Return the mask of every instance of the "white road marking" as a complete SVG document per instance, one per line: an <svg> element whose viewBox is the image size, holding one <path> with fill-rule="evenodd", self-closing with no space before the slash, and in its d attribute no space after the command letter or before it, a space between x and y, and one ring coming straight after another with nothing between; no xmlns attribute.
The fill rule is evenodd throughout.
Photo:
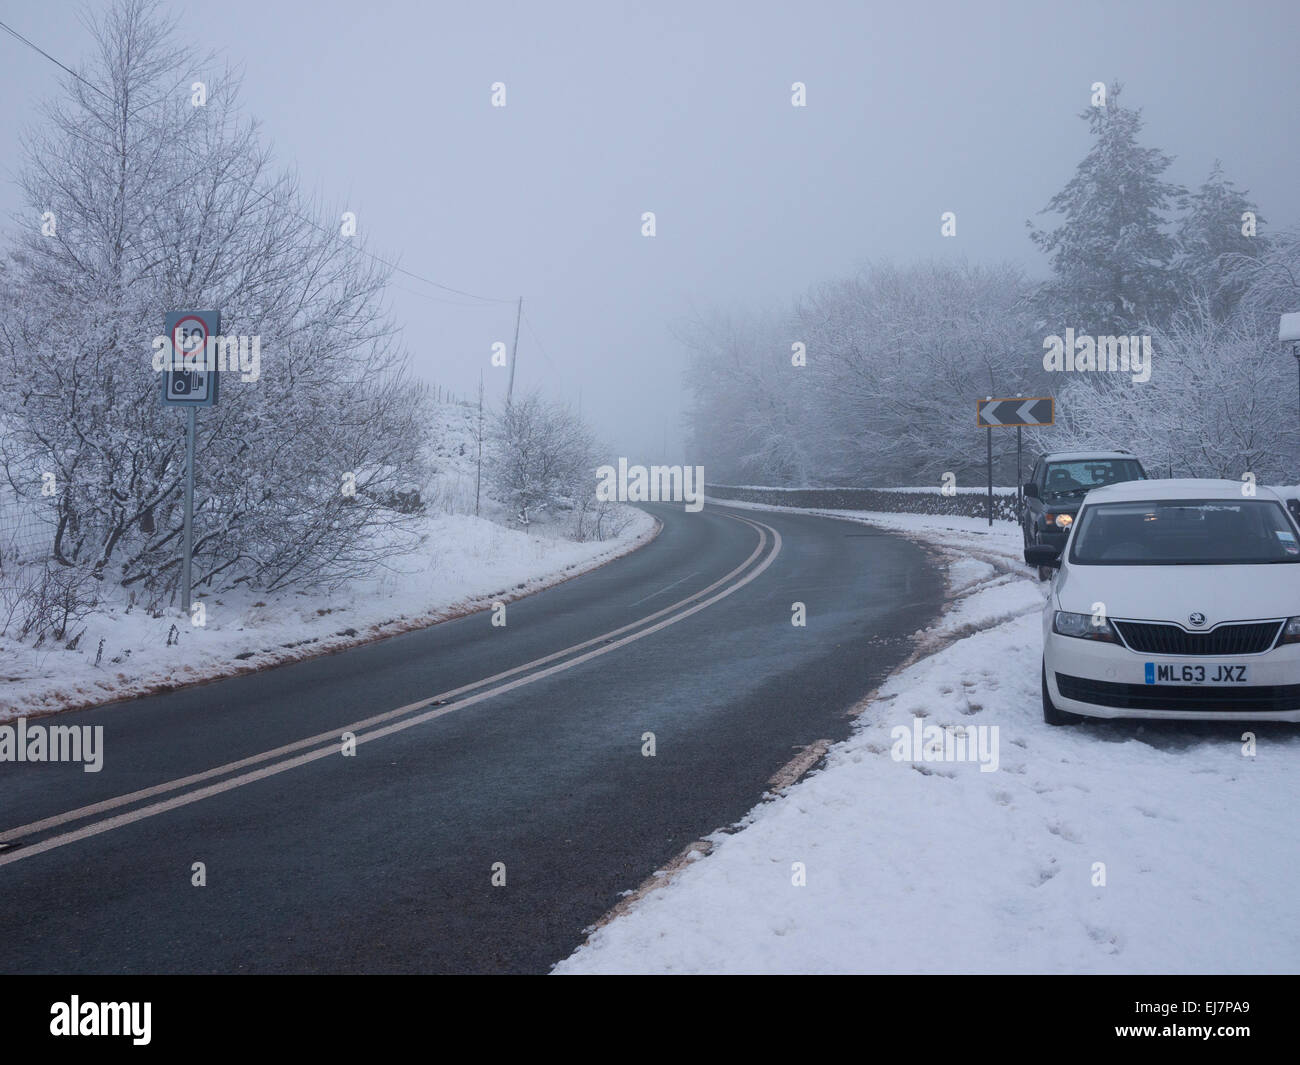
<svg viewBox="0 0 1300 1065"><path fill-rule="evenodd" d="M356 735L357 745L399 732L568 669L658 631L691 616L739 590L767 570L781 550L782 538L774 528L745 517L727 515L760 530L760 543L743 563L705 589L628 625L483 680L264 753L197 774L44 819L0 834L0 842L34 834L38 831L182 787L327 740L328 745L219 782L22 847L10 854L0 853L0 867L142 820L339 753L341 732L353 732L414 711L609 639L672 611L710 592L746 569L766 547L770 532L774 548L763 561L741 579L710 597L651 626L604 644L573 658L456 702Z"/></svg>
<svg viewBox="0 0 1300 1065"><path fill-rule="evenodd" d="M630 605L634 606L638 605L667 591L689 579L697 574L697 572L692 572L658 591L646 596Z"/></svg>
<svg viewBox="0 0 1300 1065"><path fill-rule="evenodd" d="M761 537L759 543L744 562L706 588L634 622L556 652L415 703L389 711L255 755L185 777L89 805L0 833L0 843L31 834L74 820L78 820L220 776L284 755L328 741L336 741L343 732L356 732L435 703L442 702L603 642L660 617L712 591L744 570L763 550L765 539ZM758 523L727 514L757 527Z"/></svg>

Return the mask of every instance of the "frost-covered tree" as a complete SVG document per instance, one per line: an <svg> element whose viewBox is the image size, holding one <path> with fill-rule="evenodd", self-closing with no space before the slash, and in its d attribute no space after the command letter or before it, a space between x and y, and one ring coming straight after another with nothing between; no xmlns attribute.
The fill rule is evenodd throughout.
<svg viewBox="0 0 1300 1065"><path fill-rule="evenodd" d="M1257 233L1264 221L1256 205L1223 174L1220 162L1216 160L1208 178L1199 188L1184 197L1176 237L1175 271L1179 279L1181 292L1185 297L1196 296L1207 301L1211 312L1222 319L1228 317L1235 308L1246 286L1242 277L1228 277L1228 268L1236 256L1250 257L1264 252L1267 238Z"/></svg>
<svg viewBox="0 0 1300 1065"><path fill-rule="evenodd" d="M988 395L1042 394L1041 336L1036 336L1027 302L1030 287L1015 267L929 263L903 268L878 263L854 277L820 286L799 300L790 316L716 317L692 334L692 359L686 378L694 399L692 422L696 450L710 469L710 480L797 486L937 483L943 471L968 472L983 463L983 440L975 423L975 401ZM803 344L807 365L793 365L791 344Z"/></svg>
<svg viewBox="0 0 1300 1065"><path fill-rule="evenodd" d="M493 413L487 433L484 472L490 494L509 508L513 519L526 528L539 511L559 504L587 503L595 494L595 446L589 429L566 404L547 401L536 391L512 400Z"/></svg>
<svg viewBox="0 0 1300 1065"><path fill-rule="evenodd" d="M1043 212L1061 216L1060 225L1042 230L1027 222L1033 242L1049 256L1054 277L1039 290L1038 304L1055 331L1068 326L1095 335L1126 335L1168 320L1179 300L1173 264L1176 246L1168 230L1169 212L1186 190L1165 181L1163 176L1173 160L1161 150L1141 146L1142 112L1120 105L1121 85L1111 87L1105 105L1090 107L1080 115L1088 124L1093 144L1066 186L1054 195Z"/></svg>
<svg viewBox="0 0 1300 1065"><path fill-rule="evenodd" d="M1224 283L1241 289L1240 306L1245 312L1261 317L1263 327L1270 325L1276 331L1278 314L1300 311L1300 226L1295 226L1271 236L1268 241L1252 245L1249 252L1225 254L1223 261Z"/></svg>
<svg viewBox="0 0 1300 1065"><path fill-rule="evenodd" d="M363 572L391 552L410 519L387 505L418 476L426 420L421 389L407 377L405 357L381 303L387 273L366 256L358 239L318 223L292 177L273 168L255 122L240 114L237 78L180 44L172 24L147 0L123 0L88 22L96 49L28 137L19 179L25 200L0 297L0 469L19 496L55 507L51 551L57 562L167 594L179 581L184 416L160 405L161 382L152 367L153 339L163 332L164 312L186 308L220 308L223 334L260 337L261 372L256 382L225 374L218 407L200 413L195 514L195 584L249 582L262 587L336 581ZM195 70L211 70L202 107L191 96ZM42 500L42 474L52 474L56 496ZM55 223L41 232L46 211Z"/></svg>
<svg viewBox="0 0 1300 1065"><path fill-rule="evenodd" d="M766 313L749 316L715 313L697 316L678 328L678 336L690 353L685 378L692 400L687 416L690 433L690 464L704 464L712 482L767 483L800 486L818 482L824 475L819 454L825 427L813 406L815 399L810 369L795 364L800 355L792 346L800 341L788 315Z"/></svg>
<svg viewBox="0 0 1300 1065"><path fill-rule="evenodd" d="M1121 445L1137 454L1154 476L1239 478L1252 472L1260 484L1296 482L1296 390L1294 361L1279 355L1275 325L1242 313L1222 320L1203 298L1188 305L1166 328L1154 334L1151 378L1140 383L1123 374L1072 375L1061 392L1058 426L1034 435L1043 450L1108 449Z"/></svg>
<svg viewBox="0 0 1300 1065"><path fill-rule="evenodd" d="M987 396L1041 395L1047 384L1041 361L1041 337L1035 333L1027 301L1030 289L1017 267L931 262L902 268L880 265L863 272L855 281L802 301L797 314L818 357L813 364L821 405L826 411L832 455L847 461L837 480L877 485L937 482L944 470L964 474L982 466L984 441L975 419L976 400Z"/></svg>

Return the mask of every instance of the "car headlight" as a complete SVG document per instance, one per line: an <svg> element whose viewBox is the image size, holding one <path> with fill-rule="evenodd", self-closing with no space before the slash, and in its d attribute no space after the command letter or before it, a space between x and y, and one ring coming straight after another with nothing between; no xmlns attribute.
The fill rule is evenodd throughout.
<svg viewBox="0 0 1300 1065"><path fill-rule="evenodd" d="M1074 519L1071 514L1062 513L1055 516L1054 522L1058 528L1065 529L1069 528Z"/></svg>
<svg viewBox="0 0 1300 1065"><path fill-rule="evenodd" d="M1300 616L1289 618L1283 630L1279 643L1300 643Z"/></svg>
<svg viewBox="0 0 1300 1065"><path fill-rule="evenodd" d="M1088 639L1115 643L1119 642L1116 634L1108 619L1097 624L1092 614L1083 614L1057 610L1054 616L1053 631L1058 634L1075 638Z"/></svg>

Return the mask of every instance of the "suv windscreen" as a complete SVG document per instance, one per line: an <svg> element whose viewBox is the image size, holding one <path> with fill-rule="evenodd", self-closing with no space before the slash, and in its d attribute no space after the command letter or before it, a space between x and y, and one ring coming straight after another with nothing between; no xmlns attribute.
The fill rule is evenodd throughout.
<svg viewBox="0 0 1300 1065"><path fill-rule="evenodd" d="M1043 491L1045 495L1061 496L1066 495L1082 496L1092 489L1108 484L1147 479L1137 459L1091 459L1049 463L1045 472Z"/></svg>
<svg viewBox="0 0 1300 1065"><path fill-rule="evenodd" d="M1293 527L1279 503L1266 500L1205 500L1189 499L1087 504L1076 528L1070 555L1071 563L1102 565L1163 565L1300 563L1300 548Z"/></svg>

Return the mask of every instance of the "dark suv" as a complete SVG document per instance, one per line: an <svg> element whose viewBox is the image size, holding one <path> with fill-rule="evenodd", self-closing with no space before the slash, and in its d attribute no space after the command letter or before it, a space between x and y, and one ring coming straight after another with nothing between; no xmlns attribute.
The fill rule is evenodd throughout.
<svg viewBox="0 0 1300 1065"><path fill-rule="evenodd" d="M1025 548L1041 545L1062 549L1085 494L1092 489L1115 483L1148 479L1148 475L1136 457L1125 451L1055 453L1044 455L1035 465L1030 480L1023 485L1024 504L1020 515ZM1039 566L1039 579L1049 579L1052 570Z"/></svg>

